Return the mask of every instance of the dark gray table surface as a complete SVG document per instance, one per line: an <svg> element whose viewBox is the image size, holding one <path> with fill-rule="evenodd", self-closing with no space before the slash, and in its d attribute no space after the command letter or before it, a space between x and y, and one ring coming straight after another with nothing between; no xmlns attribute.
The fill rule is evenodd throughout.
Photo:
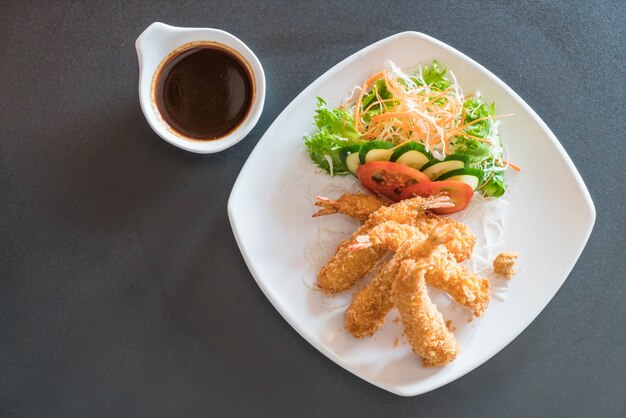
<svg viewBox="0 0 626 418"><path fill-rule="evenodd" d="M625 256L624 185L626 118L626 5L622 2L393 2L257 2L140 2L132 1L80 3L4 1L0 15L0 416L476 416L625 417ZM235 243L226 214L227 197L243 163L268 126L300 91L335 63L374 41L406 29L427 33L471 56L505 81L533 107L558 137L581 173L596 205L597 221L588 245L565 284L538 318L513 342L481 367L447 386L415 398L400 398L362 381L318 353L282 319L255 284ZM138 105L135 39L153 20L183 26L217 27L235 33L257 53L267 73L267 100L261 120L245 141L222 153L204 156L187 153L162 142L147 125ZM559 193L558 183L548 178L542 186Z"/></svg>

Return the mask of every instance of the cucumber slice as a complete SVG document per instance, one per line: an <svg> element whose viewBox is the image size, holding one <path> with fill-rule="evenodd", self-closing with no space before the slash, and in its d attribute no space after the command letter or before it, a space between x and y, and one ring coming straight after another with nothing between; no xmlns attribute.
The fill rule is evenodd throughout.
<svg viewBox="0 0 626 418"><path fill-rule="evenodd" d="M445 173L436 178L435 181L445 180L452 181L458 181L463 182L469 185L474 191L483 182L484 173L482 170L473 168L463 168L461 169L453 170Z"/></svg>
<svg viewBox="0 0 626 418"><path fill-rule="evenodd" d="M445 161L433 160L421 167L421 171L433 180L445 173L467 167L469 163L469 159L467 156L460 154L452 154L447 156Z"/></svg>
<svg viewBox="0 0 626 418"><path fill-rule="evenodd" d="M387 161L391 158L392 152L391 150L383 149L372 149L366 154L365 158L365 162L380 161Z"/></svg>
<svg viewBox="0 0 626 418"><path fill-rule="evenodd" d="M362 145L352 145L350 146L342 147L339 152L341 163L355 176L357 176L356 172L360 164L359 153Z"/></svg>
<svg viewBox="0 0 626 418"><path fill-rule="evenodd" d="M371 141L366 144L362 145L359 153L361 165L367 162L378 161L388 161L393 152L388 150L394 146L392 143L384 141Z"/></svg>
<svg viewBox="0 0 626 418"><path fill-rule="evenodd" d="M357 171L360 165L361 165L359 155L358 153L353 153L346 158L346 164L345 164L347 168L354 176L358 177L357 175Z"/></svg>
<svg viewBox="0 0 626 418"><path fill-rule="evenodd" d="M392 155L390 161L391 161L414 168L419 170L432 159L432 155L426 151L424 146L416 142L409 142L396 149Z"/></svg>
<svg viewBox="0 0 626 418"><path fill-rule="evenodd" d="M395 162L402 165L405 165L418 170L423 166L429 161L428 157L422 153L416 150L409 150L400 156Z"/></svg>

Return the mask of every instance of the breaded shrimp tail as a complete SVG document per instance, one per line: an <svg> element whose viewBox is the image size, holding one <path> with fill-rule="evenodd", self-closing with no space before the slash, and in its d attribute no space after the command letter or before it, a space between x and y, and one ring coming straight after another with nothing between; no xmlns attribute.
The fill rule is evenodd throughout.
<svg viewBox="0 0 626 418"><path fill-rule="evenodd" d="M371 228L368 234L356 236L355 240L348 244L348 249L355 250L371 247L380 247L392 252L396 252L408 241L412 238L416 238L422 240L428 236L414 226L408 224L404 224L393 221L386 221Z"/></svg>
<svg viewBox="0 0 626 418"><path fill-rule="evenodd" d="M424 275L428 265L424 263L417 263L412 260L406 260L401 263L398 275L392 286L392 301L399 311L405 334L414 352L423 358L423 365L427 367L440 366L450 363L458 356L460 349L455 337L447 328L442 316L428 296Z"/></svg>
<svg viewBox="0 0 626 418"><path fill-rule="evenodd" d="M389 205L387 201L371 194L356 193L354 194L344 194L338 200L333 200L320 196L316 197L317 201L314 205L324 208L314 214L313 217L316 217L339 213L343 214L363 222L365 222L370 215L381 207Z"/></svg>

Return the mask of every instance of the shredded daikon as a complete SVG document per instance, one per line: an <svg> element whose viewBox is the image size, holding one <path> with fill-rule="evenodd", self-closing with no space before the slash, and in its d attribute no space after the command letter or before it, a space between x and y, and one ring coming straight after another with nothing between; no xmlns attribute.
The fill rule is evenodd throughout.
<svg viewBox="0 0 626 418"><path fill-rule="evenodd" d="M451 216L469 226L476 234L477 241L472 257L468 262L470 269L476 273L489 279L491 283L492 294L500 300L506 300L504 293L508 290L509 284L496 277L493 273L492 261L498 253L502 252L505 242L504 238L505 228L505 213L508 203L504 197L498 198L489 198L476 193L466 210Z"/></svg>
<svg viewBox="0 0 626 418"><path fill-rule="evenodd" d="M509 115L490 116L466 121L464 103L467 98L464 94L454 73L448 70L450 85L444 89L425 83L423 69L421 65L407 73L398 67L394 62L387 60L382 71L372 77L364 84L355 89L342 107L354 114L355 129L367 140L382 140L398 144L410 141L419 142L438 159L443 160L445 156L454 152L454 138L460 136L466 137L489 144L494 155L500 155L501 147L498 137L499 123L492 123L486 139L469 134L466 129L472 125L487 119L495 119ZM385 90L391 94L391 98L383 99L374 87L380 81L384 82ZM365 95L373 91L376 95L375 99L371 101L365 109L361 107ZM375 106L379 109L379 113L371 116L366 113ZM474 96L480 96L480 92L476 92Z"/></svg>
<svg viewBox="0 0 626 418"><path fill-rule="evenodd" d="M324 157L327 161L329 165L330 175L333 176L334 174L334 165L333 160L330 155L325 155Z"/></svg>

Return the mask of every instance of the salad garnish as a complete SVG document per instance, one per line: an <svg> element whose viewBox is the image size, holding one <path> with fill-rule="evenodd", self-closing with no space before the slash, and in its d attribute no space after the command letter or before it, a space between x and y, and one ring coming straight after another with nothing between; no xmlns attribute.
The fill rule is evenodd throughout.
<svg viewBox="0 0 626 418"><path fill-rule="evenodd" d="M405 72L389 60L382 71L372 76L361 86L356 86L351 96L339 107L331 109L323 99L318 97L317 108L314 120L317 130L304 139L310 158L317 166L331 175L357 174L358 166L375 161L387 161L397 164L402 164L423 172L433 181L442 180L464 182L488 197L501 197L507 189L503 174L508 167L520 171L518 167L505 160L498 132L500 119L509 115L496 115L495 104L487 104L478 92L465 95L453 73L436 62ZM379 179L382 184L388 180L383 172Z"/></svg>

